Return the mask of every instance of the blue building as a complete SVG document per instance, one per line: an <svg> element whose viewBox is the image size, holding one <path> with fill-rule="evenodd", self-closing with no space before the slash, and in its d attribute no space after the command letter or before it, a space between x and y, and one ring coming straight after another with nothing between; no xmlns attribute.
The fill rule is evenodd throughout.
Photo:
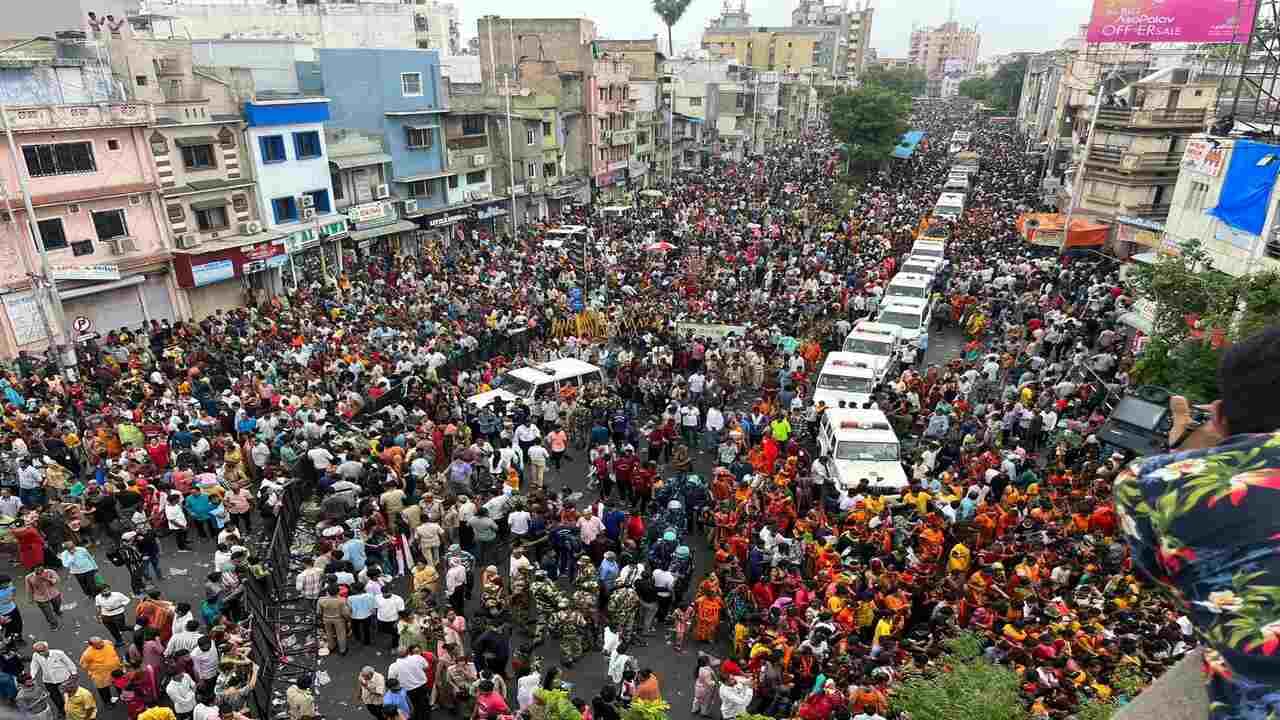
<svg viewBox="0 0 1280 720"><path fill-rule="evenodd" d="M445 141L443 117L448 111L448 99L442 79L438 52L433 50L385 49L320 49L317 63L299 63L299 84L305 92L328 92L331 99L329 127L380 134L391 160L390 193L403 201L403 218L416 218L426 227L442 229L468 217L449 202L449 182L466 169L450 169Z"/></svg>
<svg viewBox="0 0 1280 720"><path fill-rule="evenodd" d="M265 228L271 235L271 243L281 243L288 255L289 268L283 268L285 285L335 281L342 268L338 247L347 230L346 219L337 213L334 203L324 125L329 118L329 99L321 97L280 96L260 94L244 103L245 133Z"/></svg>

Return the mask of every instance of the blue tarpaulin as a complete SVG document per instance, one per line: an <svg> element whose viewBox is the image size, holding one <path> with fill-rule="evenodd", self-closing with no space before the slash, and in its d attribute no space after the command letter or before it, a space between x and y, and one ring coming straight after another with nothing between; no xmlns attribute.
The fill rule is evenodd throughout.
<svg viewBox="0 0 1280 720"><path fill-rule="evenodd" d="M918 144L922 141L926 134L925 131L914 130L905 133L891 152L892 157L900 159L907 159L912 156Z"/></svg>
<svg viewBox="0 0 1280 720"><path fill-rule="evenodd" d="M1262 233L1271 193L1280 169L1280 149L1275 145L1246 140L1236 140L1231 154L1230 163L1220 194L1219 204L1208 212L1231 227L1256 235ZM1271 159L1258 165L1269 154Z"/></svg>

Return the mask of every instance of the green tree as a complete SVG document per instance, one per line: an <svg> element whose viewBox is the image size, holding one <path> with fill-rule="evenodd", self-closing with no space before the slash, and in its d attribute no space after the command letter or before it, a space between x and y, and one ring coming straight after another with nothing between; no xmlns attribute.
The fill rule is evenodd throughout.
<svg viewBox="0 0 1280 720"><path fill-rule="evenodd" d="M993 89L993 85L990 79L983 77L973 77L962 80L959 85L958 91L961 96L967 97L980 102L986 102L991 96Z"/></svg>
<svg viewBox="0 0 1280 720"><path fill-rule="evenodd" d="M915 67L889 69L879 66L874 66L864 71L861 77L861 85L876 85L909 97L924 95L927 84L927 77L923 71Z"/></svg>
<svg viewBox="0 0 1280 720"><path fill-rule="evenodd" d="M906 123L910 110L910 98L878 85L864 85L853 91L836 96L831 102L830 125L836 137L846 143L851 161L866 169L885 159L907 127Z"/></svg>
<svg viewBox="0 0 1280 720"><path fill-rule="evenodd" d="M1001 66L990 80L991 91L988 103L997 108L1006 112L1016 110L1019 104L1024 77L1027 65L1027 59L1023 58Z"/></svg>
<svg viewBox="0 0 1280 720"><path fill-rule="evenodd" d="M967 632L948 643L949 654L943 657L937 665L940 670L928 676L906 682L896 690L891 699L891 708L897 712L908 712L913 720L1024 720L1028 714L1020 696L1020 683L1016 674L1006 667L994 664L980 656L981 640Z"/></svg>
<svg viewBox="0 0 1280 720"><path fill-rule="evenodd" d="M679 22L693 0L653 0L653 9L660 17L667 27L668 33L668 54L673 57L675 53L672 38L672 27Z"/></svg>

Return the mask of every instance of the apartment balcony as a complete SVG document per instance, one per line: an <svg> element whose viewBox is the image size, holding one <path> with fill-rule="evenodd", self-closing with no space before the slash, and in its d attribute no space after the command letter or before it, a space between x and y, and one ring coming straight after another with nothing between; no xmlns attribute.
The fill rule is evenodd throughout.
<svg viewBox="0 0 1280 720"><path fill-rule="evenodd" d="M1130 172L1149 173L1178 172L1180 165L1180 157L1171 157L1168 153L1152 152L1131 152L1123 146L1095 146L1090 149L1088 164Z"/></svg>
<svg viewBox="0 0 1280 720"><path fill-rule="evenodd" d="M476 151L488 149L489 144L489 139L486 133L482 132L473 134L457 134L451 135L446 132L446 142L447 146L451 151L456 150L467 150Z"/></svg>
<svg viewBox="0 0 1280 720"><path fill-rule="evenodd" d="M1171 109L1117 108L1105 108L1098 111L1098 122L1103 126L1160 129L1184 129L1193 130L1202 129L1206 126L1208 108Z"/></svg>
<svg viewBox="0 0 1280 720"><path fill-rule="evenodd" d="M636 138L636 132L633 130L607 130L602 134L605 144L617 146L630 144L634 142Z"/></svg>
<svg viewBox="0 0 1280 720"><path fill-rule="evenodd" d="M138 125L144 126L154 124L155 120L153 106L149 104L108 102L96 104L49 105L34 107L11 106L7 108L7 119L10 127L16 132L80 130Z"/></svg>
<svg viewBox="0 0 1280 720"><path fill-rule="evenodd" d="M477 149L450 149L446 157L447 170L455 171L464 171L484 167L493 163L493 158L487 147Z"/></svg>
<svg viewBox="0 0 1280 720"><path fill-rule="evenodd" d="M1171 203L1165 202L1160 203L1144 203L1131 205L1125 204L1118 205L1118 214L1140 217L1146 219L1159 219L1161 220L1166 219L1171 208Z"/></svg>
<svg viewBox="0 0 1280 720"><path fill-rule="evenodd" d="M186 74L177 58L160 58L154 60L157 77L184 77Z"/></svg>

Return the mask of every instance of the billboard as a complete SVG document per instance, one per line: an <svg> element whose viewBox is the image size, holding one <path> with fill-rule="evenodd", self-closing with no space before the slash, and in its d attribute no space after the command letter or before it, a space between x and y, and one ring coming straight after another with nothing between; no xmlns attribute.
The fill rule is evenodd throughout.
<svg viewBox="0 0 1280 720"><path fill-rule="evenodd" d="M1224 162L1225 151L1217 141L1212 142L1202 139L1193 139L1188 142L1181 163L1182 167L1208 176L1215 177L1219 174Z"/></svg>
<svg viewBox="0 0 1280 720"><path fill-rule="evenodd" d="M1244 42L1250 34L1258 0L1094 0L1086 41L1093 43L1107 42L1132 43L1165 42L1216 43Z"/></svg>

